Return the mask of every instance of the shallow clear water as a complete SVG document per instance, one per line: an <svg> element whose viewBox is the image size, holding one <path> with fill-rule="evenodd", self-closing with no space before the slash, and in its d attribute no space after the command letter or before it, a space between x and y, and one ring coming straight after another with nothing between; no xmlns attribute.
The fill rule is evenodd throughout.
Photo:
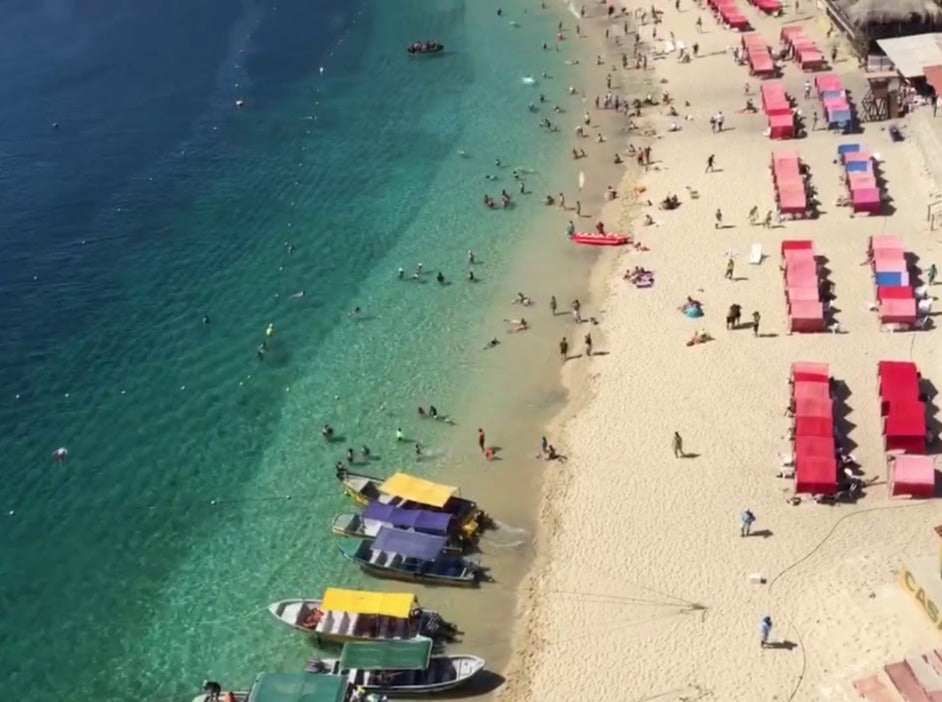
<svg viewBox="0 0 942 702"><path fill-rule="evenodd" d="M477 359L482 339L469 337L528 215L540 208L537 195L519 197L509 168L495 169L493 160L536 169L527 186L539 193L552 158L527 106L541 90L560 94L567 76L554 76L553 85L524 86L521 76L537 71L539 48L556 21L522 2L503 2L505 17L496 17L496 3L453 0L219 2L84 5L63 0L11 10L0 40L0 116L7 132L0 144L0 208L5 224L0 249L0 434L3 438L2 482L0 677L3 689L115 699L164 699L190 693L206 676L243 685L262 669L295 669L311 654L308 645L261 610L270 601L368 581L340 557L326 525L345 507L331 468L348 446L371 445L377 474L413 464L411 447L393 441L398 425L427 444L434 460L447 433L419 437L414 406L431 401L446 411ZM439 56L407 56L404 46L424 37L441 39L448 50ZM504 187L520 202L514 210L486 211L480 197ZM477 285L464 281L469 247L483 260ZM420 260L428 273L421 282L396 280L399 265L411 273ZM255 357L269 322L276 328L263 362ZM328 446L318 433L326 421L345 439ZM59 466L50 457L57 446L68 446L69 460ZM430 459L418 465L428 473L445 468ZM433 276L440 269L453 284L440 287ZM484 181L484 172L500 173L499 183Z"/></svg>

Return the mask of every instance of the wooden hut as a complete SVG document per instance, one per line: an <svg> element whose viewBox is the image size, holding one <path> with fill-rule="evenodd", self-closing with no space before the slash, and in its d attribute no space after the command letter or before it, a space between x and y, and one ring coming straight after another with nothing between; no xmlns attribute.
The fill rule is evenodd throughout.
<svg viewBox="0 0 942 702"><path fill-rule="evenodd" d="M824 0L828 15L832 22L846 33L858 54L863 57L873 53L880 53L875 40L934 32L942 30L942 6L935 0Z"/></svg>

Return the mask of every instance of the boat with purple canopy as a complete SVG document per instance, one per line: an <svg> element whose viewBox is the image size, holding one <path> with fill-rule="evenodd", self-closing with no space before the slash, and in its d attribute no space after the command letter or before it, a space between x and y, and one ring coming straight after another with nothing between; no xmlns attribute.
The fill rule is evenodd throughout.
<svg viewBox="0 0 942 702"><path fill-rule="evenodd" d="M465 556L446 552L447 537L382 526L374 539L363 539L356 541L344 541L338 546L343 556L359 565L366 572L382 577L417 582L462 586L474 586L485 575L484 570Z"/></svg>
<svg viewBox="0 0 942 702"><path fill-rule="evenodd" d="M391 527L428 534L447 537L445 550L461 553L468 543L464 535L450 514L428 510L405 508L378 502L373 502L366 506L360 514L350 513L339 514L333 520L331 526L333 533L343 536L362 538L375 538L383 526Z"/></svg>

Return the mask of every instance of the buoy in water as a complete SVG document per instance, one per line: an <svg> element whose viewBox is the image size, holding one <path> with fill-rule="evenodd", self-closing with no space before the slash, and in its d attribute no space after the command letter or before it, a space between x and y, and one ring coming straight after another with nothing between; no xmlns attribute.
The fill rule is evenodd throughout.
<svg viewBox="0 0 942 702"><path fill-rule="evenodd" d="M235 102L236 107L240 108L243 107L244 103L243 99L237 99Z"/></svg>
<svg viewBox="0 0 942 702"><path fill-rule="evenodd" d="M54 451L53 456L54 460L58 462L64 462L68 454L68 450L64 447L60 447Z"/></svg>

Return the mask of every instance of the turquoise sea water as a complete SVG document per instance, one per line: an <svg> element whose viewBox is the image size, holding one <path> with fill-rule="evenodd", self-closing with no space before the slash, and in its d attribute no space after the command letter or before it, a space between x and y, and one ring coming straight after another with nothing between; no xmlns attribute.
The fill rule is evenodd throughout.
<svg viewBox="0 0 942 702"><path fill-rule="evenodd" d="M493 160L537 170L527 185L540 194L554 158L526 106L543 90L551 100L563 95L566 75L526 87L520 77L540 71L539 45L553 34L556 19L531 2L498 2L450 0L286 0L84 4L62 0L11 9L0 43L0 113L7 130L0 144L0 207L5 225L0 243L0 434L2 441L0 686L3 690L113 700L186 698L205 677L246 685L258 670L297 669L311 650L261 609L276 598L317 594L327 585L364 585L368 581L340 558L326 527L332 515L346 508L331 468L348 446L371 445L380 475L412 462L412 448L393 442L395 427L416 432L415 405L434 401L443 411L456 401L484 340L471 336L527 217L541 207L538 195L520 197L509 169L496 170ZM404 46L425 37L442 40L448 51L438 56L408 57ZM503 186L519 201L516 209L490 212L480 204L485 191L497 196ZM464 280L469 247L483 260L477 285ZM396 280L398 266L412 272L420 261L428 272L421 283ZM454 435L441 430L425 437L433 457ZM264 362L255 357L269 322L276 326ZM329 421L344 440L328 446L318 432ZM446 469L432 458L414 469L432 474ZM70 451L62 466L50 458L59 445ZM438 269L454 284L434 282Z"/></svg>

